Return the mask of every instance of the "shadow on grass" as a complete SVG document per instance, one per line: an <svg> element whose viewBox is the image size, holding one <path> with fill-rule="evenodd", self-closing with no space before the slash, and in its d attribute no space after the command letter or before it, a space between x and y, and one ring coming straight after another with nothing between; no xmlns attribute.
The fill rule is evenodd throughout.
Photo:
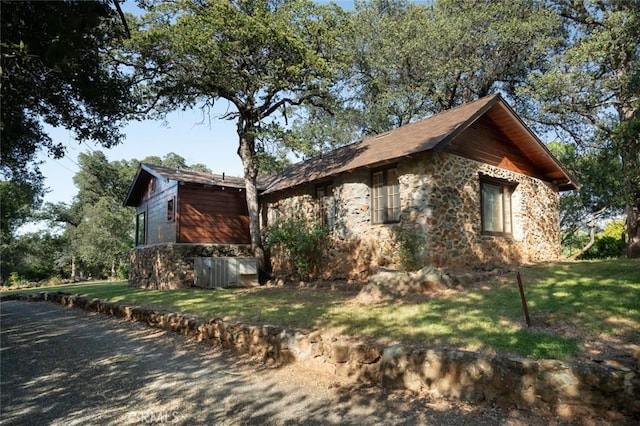
<svg viewBox="0 0 640 426"><path fill-rule="evenodd" d="M206 350L200 344L185 348L185 343L175 335L52 304L16 302L2 302L2 364L1 415L6 424L179 424L418 424L450 424L452 417L463 424L488 424L495 420L495 411L485 414L482 406L444 411L431 408L413 399L381 392L374 388L358 390L320 386L298 371L277 371L234 358L226 357L224 352Z"/></svg>
<svg viewBox="0 0 640 426"><path fill-rule="evenodd" d="M276 325L304 330L331 329L345 334L378 340L383 343L400 342L424 346L441 346L475 350L503 352L534 358L568 359L577 355L586 336L596 335L632 343L640 343L640 262L629 260L561 263L522 268L522 275L534 328L526 329L515 274L494 280L476 288L439 295L409 297L399 302L368 306L352 303L352 294L324 289L266 288L223 290L184 289L167 291L148 290L129 287L124 283L88 283L56 287L62 291L81 294L122 303L183 312L209 318L222 318L228 321ZM557 324L570 326L572 333L565 333L558 329Z"/></svg>

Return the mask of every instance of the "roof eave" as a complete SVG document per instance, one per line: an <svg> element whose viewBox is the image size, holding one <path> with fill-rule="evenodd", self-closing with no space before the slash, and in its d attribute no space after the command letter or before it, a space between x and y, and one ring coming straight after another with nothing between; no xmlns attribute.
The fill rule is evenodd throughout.
<svg viewBox="0 0 640 426"><path fill-rule="evenodd" d="M133 204L131 201L134 191L137 185L136 185L140 177L141 173L143 169L143 163L139 164L138 169L134 178L131 183L123 204L124 207L136 207L136 204Z"/></svg>
<svg viewBox="0 0 640 426"><path fill-rule="evenodd" d="M541 149L542 149L545 155L559 170L565 177L564 183L560 184L553 182L558 188L561 191L578 190L581 186L579 182L564 166L553 154L549 149L522 119L511 107L507 102L503 101L499 104L508 111L513 119L517 121L518 123Z"/></svg>

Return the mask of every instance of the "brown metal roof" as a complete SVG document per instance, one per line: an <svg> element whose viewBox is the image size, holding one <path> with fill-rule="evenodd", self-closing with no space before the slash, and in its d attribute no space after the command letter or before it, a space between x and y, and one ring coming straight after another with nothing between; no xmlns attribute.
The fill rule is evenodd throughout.
<svg viewBox="0 0 640 426"><path fill-rule="evenodd" d="M562 190L577 189L578 183L506 103L499 94L494 94L390 131L337 149L325 154L291 166L280 173L263 178L260 186L264 194L275 192L302 184L319 180L363 167L373 167L422 152L441 148L454 139L484 114L489 114L501 129L510 139L542 172L542 178L553 182Z"/></svg>
<svg viewBox="0 0 640 426"><path fill-rule="evenodd" d="M178 181L176 182L244 189L245 185L244 179L237 177L186 170L141 163L124 202L124 206L137 206L144 191L147 187L149 180L154 177Z"/></svg>

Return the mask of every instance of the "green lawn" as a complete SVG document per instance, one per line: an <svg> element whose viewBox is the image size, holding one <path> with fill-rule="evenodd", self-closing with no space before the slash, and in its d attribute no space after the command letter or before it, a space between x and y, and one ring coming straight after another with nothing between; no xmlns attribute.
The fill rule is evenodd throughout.
<svg viewBox="0 0 640 426"><path fill-rule="evenodd" d="M308 330L325 329L388 343L401 342L419 345L454 347L463 349L510 353L535 358L570 359L578 354L587 338L640 344L640 262L627 260L561 263L522 268L521 272L533 325L532 329L526 329L515 274L509 274L466 290L428 296L416 296L392 303L364 306L352 302L356 293L321 289L302 289L289 287L223 290L183 290L159 291L130 288L124 282L106 283L87 283L59 286L51 289L130 304L156 307L195 314L208 318L223 318L230 321L273 324ZM24 291L36 292L42 288Z"/></svg>

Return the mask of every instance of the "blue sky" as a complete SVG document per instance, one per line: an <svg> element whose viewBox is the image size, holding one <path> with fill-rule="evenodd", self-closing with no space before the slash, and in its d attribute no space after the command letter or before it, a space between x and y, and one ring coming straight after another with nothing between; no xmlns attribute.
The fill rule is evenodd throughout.
<svg viewBox="0 0 640 426"><path fill-rule="evenodd" d="M170 114L164 124L160 121L131 122L122 129L126 137L121 145L108 149L92 144L79 144L74 138L72 133L64 129L47 129L55 142L62 142L68 151L64 158L56 160L49 158L45 152L40 153L38 160L43 162L40 168L45 178L45 184L48 189L44 202L70 202L77 193L77 189L73 183L73 177L79 170L77 159L79 153L102 150L110 161L140 159L153 155L162 157L171 151L185 158L188 164L199 163L205 164L215 173L225 173L229 175L242 176L242 164L237 154L238 138L234 121L215 119L215 111L211 113L212 121L206 120L204 125L201 110L181 111ZM127 0L123 5L123 11L135 14L141 13L134 0ZM337 4L346 9L352 9L354 1L350 0L337 0ZM217 103L218 115L226 111L228 105L224 100Z"/></svg>
<svg viewBox="0 0 640 426"><path fill-rule="evenodd" d="M242 164L237 154L238 138L235 127L235 121L221 120L212 118L211 123L207 118L204 123L201 111L197 110L174 112L167 117L167 123L155 121L131 122L122 129L127 138L121 144L109 149L93 144L78 143L71 132L60 128L50 128L49 133L56 142L62 142L68 151L64 158L56 160L50 158L44 153L40 153L39 160L44 161L40 168L46 179L45 184L49 189L43 201L47 202L70 202L77 193L77 189L73 183L73 177L78 171L77 157L81 152L103 151L110 161L140 159L153 155L161 157L173 152L185 158L188 164L203 163L216 173L225 173L229 175L242 176ZM221 101L219 108L226 111L226 106Z"/></svg>

